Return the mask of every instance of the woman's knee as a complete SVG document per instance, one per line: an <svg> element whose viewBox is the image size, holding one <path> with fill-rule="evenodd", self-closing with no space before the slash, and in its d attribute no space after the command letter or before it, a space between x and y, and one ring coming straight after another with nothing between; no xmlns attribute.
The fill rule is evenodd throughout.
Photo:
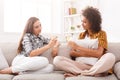
<svg viewBox="0 0 120 80"><path fill-rule="evenodd" d="M47 65L49 64L49 60L45 57L39 57L42 59L39 59L39 63L41 60L41 62L45 62L43 63Z"/></svg>
<svg viewBox="0 0 120 80"><path fill-rule="evenodd" d="M115 62L115 55L112 53L106 53L105 55L107 60L114 62Z"/></svg>
<svg viewBox="0 0 120 80"><path fill-rule="evenodd" d="M63 60L63 57L61 56L56 56L53 61L54 66L55 65L59 63L59 62Z"/></svg>
<svg viewBox="0 0 120 80"><path fill-rule="evenodd" d="M34 63L44 66L47 66L49 63L48 59L45 57L34 57L33 62Z"/></svg>

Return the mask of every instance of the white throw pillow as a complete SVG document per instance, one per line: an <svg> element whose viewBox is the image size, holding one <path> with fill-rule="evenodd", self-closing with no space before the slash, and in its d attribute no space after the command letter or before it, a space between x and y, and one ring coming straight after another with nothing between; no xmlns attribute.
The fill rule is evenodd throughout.
<svg viewBox="0 0 120 80"><path fill-rule="evenodd" d="M69 41L73 41L80 46L91 49L97 49L98 47L98 39L90 39L86 38L88 39L79 39L81 40L76 39L72 39Z"/></svg>
<svg viewBox="0 0 120 80"><path fill-rule="evenodd" d="M80 46L91 49L97 49L98 47L98 39L90 39L89 38L85 39L77 40L79 39L74 40L76 39L71 39L71 41L73 41ZM98 58L92 57L77 57L76 60L78 62L82 62L86 64L93 65L98 61Z"/></svg>
<svg viewBox="0 0 120 80"><path fill-rule="evenodd" d="M8 63L3 54L1 48L0 51L0 70L5 68L9 67Z"/></svg>

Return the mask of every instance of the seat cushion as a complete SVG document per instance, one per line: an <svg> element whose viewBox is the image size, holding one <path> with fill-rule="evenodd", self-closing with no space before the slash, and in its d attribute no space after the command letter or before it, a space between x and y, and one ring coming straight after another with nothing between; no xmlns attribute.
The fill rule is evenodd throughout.
<svg viewBox="0 0 120 80"><path fill-rule="evenodd" d="M64 80L64 75L63 74L55 73L50 73L48 74L27 74L19 75L14 77L13 80Z"/></svg>
<svg viewBox="0 0 120 80"><path fill-rule="evenodd" d="M118 78L120 80L120 62L117 62L114 67L114 72Z"/></svg>
<svg viewBox="0 0 120 80"><path fill-rule="evenodd" d="M112 75L111 75L103 77L96 77L84 76L73 77L69 77L64 80L118 80L114 74Z"/></svg>
<svg viewBox="0 0 120 80"><path fill-rule="evenodd" d="M14 76L13 75L5 74L0 74L0 80L12 80L12 79Z"/></svg>

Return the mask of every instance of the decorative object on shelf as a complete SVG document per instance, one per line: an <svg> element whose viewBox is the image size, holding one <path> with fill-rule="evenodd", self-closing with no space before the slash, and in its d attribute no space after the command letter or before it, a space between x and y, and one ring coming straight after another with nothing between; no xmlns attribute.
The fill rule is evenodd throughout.
<svg viewBox="0 0 120 80"><path fill-rule="evenodd" d="M77 28L80 28L81 26L82 25L77 25Z"/></svg>
<svg viewBox="0 0 120 80"><path fill-rule="evenodd" d="M78 25L76 26L78 31L81 30L82 30L81 27L81 25Z"/></svg>
<svg viewBox="0 0 120 80"><path fill-rule="evenodd" d="M69 8L69 15L76 14L77 12L76 13L76 8Z"/></svg>
<svg viewBox="0 0 120 80"><path fill-rule="evenodd" d="M71 40L73 36L71 34L67 34L65 35L66 41L67 42Z"/></svg>
<svg viewBox="0 0 120 80"><path fill-rule="evenodd" d="M72 26L70 27L71 31L74 31L76 29L74 28L76 27Z"/></svg>

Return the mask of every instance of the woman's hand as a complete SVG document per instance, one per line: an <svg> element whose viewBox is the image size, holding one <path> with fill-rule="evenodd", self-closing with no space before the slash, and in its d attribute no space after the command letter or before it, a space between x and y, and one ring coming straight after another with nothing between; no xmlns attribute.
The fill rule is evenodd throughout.
<svg viewBox="0 0 120 80"><path fill-rule="evenodd" d="M72 49L70 52L70 56L75 57L80 57L81 56L80 51L77 51Z"/></svg>
<svg viewBox="0 0 120 80"><path fill-rule="evenodd" d="M57 41L52 50L52 57L53 57L57 56L60 44L58 41Z"/></svg>
<svg viewBox="0 0 120 80"><path fill-rule="evenodd" d="M55 45L57 41L57 37L52 37L49 43L48 44L48 45L50 48L54 46Z"/></svg>

